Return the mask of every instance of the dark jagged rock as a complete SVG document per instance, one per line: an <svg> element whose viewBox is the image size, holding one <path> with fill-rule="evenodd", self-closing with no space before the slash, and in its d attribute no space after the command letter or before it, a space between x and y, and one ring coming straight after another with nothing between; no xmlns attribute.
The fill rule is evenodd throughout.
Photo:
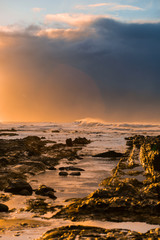
<svg viewBox="0 0 160 240"><path fill-rule="evenodd" d="M55 207L45 201L45 199L40 199L40 198L38 199L31 199L27 200L27 205L25 210L28 211L40 214L41 215L43 215L47 213L48 212L53 212L55 211Z"/></svg>
<svg viewBox="0 0 160 240"><path fill-rule="evenodd" d="M130 147L134 147L132 146L134 145L139 149L143 143L145 138L143 135L136 135L134 136L125 138L126 141L127 139L126 145Z"/></svg>
<svg viewBox="0 0 160 240"><path fill-rule="evenodd" d="M13 128L9 129L0 129L0 132L16 132L17 130Z"/></svg>
<svg viewBox="0 0 160 240"><path fill-rule="evenodd" d="M18 134L16 133L11 133L7 132L9 133L0 133L0 137L3 136L18 136Z"/></svg>
<svg viewBox="0 0 160 240"><path fill-rule="evenodd" d="M3 193L1 193L0 196L0 200L3 202L8 201L10 199L9 195L7 195Z"/></svg>
<svg viewBox="0 0 160 240"><path fill-rule="evenodd" d="M1 204L0 202L0 212L8 212L9 210L8 206L4 204Z"/></svg>
<svg viewBox="0 0 160 240"><path fill-rule="evenodd" d="M109 158L119 158L124 156L122 155L124 154L113 151L108 151L106 152L94 155L93 157Z"/></svg>
<svg viewBox="0 0 160 240"><path fill-rule="evenodd" d="M62 176L67 176L69 174L66 172L59 172L59 175Z"/></svg>
<svg viewBox="0 0 160 240"><path fill-rule="evenodd" d="M72 166L67 166L69 167L60 167L59 170L64 171L62 170L71 171L84 171L84 169Z"/></svg>
<svg viewBox="0 0 160 240"><path fill-rule="evenodd" d="M49 166L48 169L49 170L55 170L57 169L53 166Z"/></svg>
<svg viewBox="0 0 160 240"><path fill-rule="evenodd" d="M52 144L56 142L47 140L43 140L39 137L35 136L29 136L21 139L0 139L0 190L3 190L8 187L8 182L14 182L14 180L26 180L29 174L31 175L35 175L45 171L48 169L52 170L56 169L54 168L62 158L66 158L73 161L77 158L77 152L83 148L80 146L67 147L66 144L59 143L57 144ZM23 190L20 194L28 195L27 190Z"/></svg>
<svg viewBox="0 0 160 240"><path fill-rule="evenodd" d="M59 133L61 131L59 130L52 130L52 133Z"/></svg>
<svg viewBox="0 0 160 240"><path fill-rule="evenodd" d="M73 145L72 139L70 138L68 139L66 139L66 144L67 146L72 147Z"/></svg>
<svg viewBox="0 0 160 240"><path fill-rule="evenodd" d="M17 158L21 156L27 156L26 155L27 154L29 156L40 156L41 152L44 151L45 143L46 145L45 141L41 141L41 140L39 137L35 136L28 136L28 137L21 139L15 139L11 140L5 139L0 139L0 156L9 156L11 153L12 157L16 155ZM23 154L25 153L25 155Z"/></svg>
<svg viewBox="0 0 160 240"><path fill-rule="evenodd" d="M42 138L40 138L36 136L29 136L23 139L23 140L26 146L26 151L28 152L28 156L39 156L41 155L41 151L45 144L41 139Z"/></svg>
<svg viewBox="0 0 160 240"><path fill-rule="evenodd" d="M75 145L85 145L90 143L92 142L84 137L83 138L79 137L77 139L76 137L73 141L71 138L67 139L66 140L66 145L70 147L74 146Z"/></svg>
<svg viewBox="0 0 160 240"><path fill-rule="evenodd" d="M98 240L129 240L127 239L141 240L158 239L160 235L160 228L153 229L144 234L134 231L132 231L124 229L107 229L96 227L88 226L76 225L78 226L71 225L70 226L66 226L58 228L56 228L46 232L40 239L43 240L56 240L60 239L64 240L69 239L74 240L78 239L81 240L85 239Z"/></svg>
<svg viewBox="0 0 160 240"><path fill-rule="evenodd" d="M6 192L8 192L19 195L32 195L32 191L33 192L31 185L30 187L30 184L25 181L20 180L16 180L11 182L10 182L8 186L3 190Z"/></svg>
<svg viewBox="0 0 160 240"><path fill-rule="evenodd" d="M23 161L25 162L20 162L18 166L17 167L16 165L14 169L20 171L22 173L28 173L32 175L34 175L45 171L46 167L46 166L43 162L37 161Z"/></svg>
<svg viewBox="0 0 160 240"><path fill-rule="evenodd" d="M80 176L82 174L79 172L73 172L69 174L72 176Z"/></svg>
<svg viewBox="0 0 160 240"><path fill-rule="evenodd" d="M78 221L86 219L91 219L113 221L144 221L149 223L160 224L160 177L159 168L160 160L159 156L160 152L160 137L146 137L139 135L134 136L129 139L132 143L113 171L113 174L102 182L103 189L99 189L84 198L75 200L71 203L63 208L53 217L69 219L73 221ZM132 171L131 175L128 179L130 168ZM133 179L133 171L136 173ZM139 181L139 177L144 180Z"/></svg>
<svg viewBox="0 0 160 240"><path fill-rule="evenodd" d="M141 162L145 169L147 173L149 173L153 178L158 174L160 174L160 139L157 135L157 137L147 137L145 138L143 143L141 146L141 151L140 158Z"/></svg>
<svg viewBox="0 0 160 240"><path fill-rule="evenodd" d="M41 185L36 191L35 189L35 194L43 196L47 196L53 199L54 199L58 198L54 195L55 190L52 188L48 187L44 185Z"/></svg>
<svg viewBox="0 0 160 240"><path fill-rule="evenodd" d="M1 158L0 159L0 166L4 166L3 167L8 165L9 163L8 159L3 157Z"/></svg>
<svg viewBox="0 0 160 240"><path fill-rule="evenodd" d="M77 139L76 137L74 141L73 139L73 144L78 145L85 145L90 143L92 142L84 137L83 138L79 137Z"/></svg>

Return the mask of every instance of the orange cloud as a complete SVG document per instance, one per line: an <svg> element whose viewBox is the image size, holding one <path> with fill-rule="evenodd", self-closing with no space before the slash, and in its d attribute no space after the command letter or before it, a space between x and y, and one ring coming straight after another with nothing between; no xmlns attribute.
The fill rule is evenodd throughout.
<svg viewBox="0 0 160 240"><path fill-rule="evenodd" d="M98 7L109 6L113 6L113 3L97 3L99 4L95 4L83 5L78 5L74 8L80 9L93 8Z"/></svg>
<svg viewBox="0 0 160 240"><path fill-rule="evenodd" d="M68 38L68 40L75 39L75 40L77 39L89 37L90 35L95 33L95 30L94 29L90 29L87 31L84 29L55 29L49 28L51 29L46 29L39 31L36 35L40 37L43 36L50 38L60 38L60 39L62 38L67 40Z"/></svg>
<svg viewBox="0 0 160 240"><path fill-rule="evenodd" d="M62 14L47 14L45 18L46 22L60 22L68 24L72 26L80 27L85 25L85 26L90 24L92 22L100 18L108 18L112 16L108 15L97 15L81 14L74 14L64 13Z"/></svg>

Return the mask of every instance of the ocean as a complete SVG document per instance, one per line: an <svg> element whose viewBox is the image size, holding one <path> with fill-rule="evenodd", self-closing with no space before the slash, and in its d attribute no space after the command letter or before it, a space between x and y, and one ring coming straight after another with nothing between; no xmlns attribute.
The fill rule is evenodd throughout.
<svg viewBox="0 0 160 240"><path fill-rule="evenodd" d="M17 136L1 136L1 138L10 139L23 138L27 136L38 136L44 139L54 141L57 143L65 143L67 138L85 137L91 140L91 143L82 148L79 153L82 158L69 163L65 158L61 160L57 168L74 164L77 167L83 168L85 171L81 173L81 176L67 176L66 178L59 176L58 171L47 171L38 175L29 177L29 181L33 188L37 188L40 184L44 184L55 189L57 198L54 204L61 205L68 204L67 199L84 197L86 196L98 188L101 181L105 178L111 175L111 172L118 162L118 160L113 161L100 158L92 158L93 155L110 150L114 150L118 152L124 153L126 149L125 138L136 134L149 135L160 135L160 124L118 123L108 123L94 119L83 119L70 123L55 123L51 122L35 123L0 123L0 130L9 129L14 129ZM59 220L50 219L51 215L50 213L43 216L43 220L50 224L50 227L45 227L27 230L23 230L23 234L15 237L9 232L2 236L2 239L24 239L35 239L41 236L43 232L54 227L58 227L64 225L71 224L71 221ZM150 229L157 227L157 225L153 225L141 222L132 223L130 222L123 222L119 223L113 222L91 221L73 223L109 228L124 228L142 232L145 232ZM15 196L6 203L10 208L17 208L16 212L11 213L8 215L4 214L0 214L0 219L33 219L33 214L24 212L20 212L20 208L24 207L27 197L29 200L29 197L23 196Z"/></svg>

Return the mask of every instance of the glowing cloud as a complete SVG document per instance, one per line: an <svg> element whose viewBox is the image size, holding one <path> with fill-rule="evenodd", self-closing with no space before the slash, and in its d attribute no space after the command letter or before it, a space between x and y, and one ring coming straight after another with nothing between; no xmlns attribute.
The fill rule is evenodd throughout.
<svg viewBox="0 0 160 240"><path fill-rule="evenodd" d="M134 6L128 5L116 5L112 7L111 10L129 10L136 11L140 10L143 11L144 9Z"/></svg>
<svg viewBox="0 0 160 240"><path fill-rule="evenodd" d="M142 8L136 6L128 5L121 5L113 3L100 3L96 4L82 5L80 5L75 6L75 8L80 9L96 8L99 7L109 7L107 8L111 11L118 10L130 10L134 11L143 10Z"/></svg>
<svg viewBox="0 0 160 240"><path fill-rule="evenodd" d="M76 5L75 8L80 9L93 8L107 6L113 6L113 3L97 3L99 4L95 4L83 5Z"/></svg>
<svg viewBox="0 0 160 240"><path fill-rule="evenodd" d="M108 18L112 16L108 15L97 15L81 14L73 14L65 13L63 14L47 14L45 18L46 22L57 22L66 23L72 26L76 26L79 27L89 25L94 21L99 19L100 18Z"/></svg>
<svg viewBox="0 0 160 240"><path fill-rule="evenodd" d="M42 37L42 36L44 37L56 39L56 38L70 40L83 39L89 37L90 35L95 33L95 30L93 29L88 29L88 31L87 31L84 29L55 29L49 28L51 29L44 29L39 31L36 35L37 36Z"/></svg>

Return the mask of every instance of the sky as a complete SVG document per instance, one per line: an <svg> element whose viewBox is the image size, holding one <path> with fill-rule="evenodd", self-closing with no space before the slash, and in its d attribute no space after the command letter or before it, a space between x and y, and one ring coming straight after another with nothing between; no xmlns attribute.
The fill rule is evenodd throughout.
<svg viewBox="0 0 160 240"><path fill-rule="evenodd" d="M0 0L0 121L51 121L66 122L84 118L100 118L109 122L160 122L160 96L159 92L160 86L160 4L160 0L92 0L62 0L57 1L53 0Z"/></svg>

